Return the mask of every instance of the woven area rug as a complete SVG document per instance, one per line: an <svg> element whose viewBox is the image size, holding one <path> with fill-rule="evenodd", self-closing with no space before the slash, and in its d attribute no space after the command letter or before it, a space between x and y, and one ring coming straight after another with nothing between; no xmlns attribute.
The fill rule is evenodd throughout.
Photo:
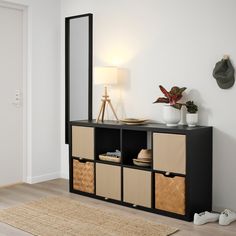
<svg viewBox="0 0 236 236"><path fill-rule="evenodd" d="M36 201L6 209L0 211L0 221L5 223L14 227L38 236L166 236L175 233L178 229L164 225L145 220L143 218L134 216L128 217L122 214L114 213L109 210L105 210L85 204L67 197L47 197Z"/></svg>

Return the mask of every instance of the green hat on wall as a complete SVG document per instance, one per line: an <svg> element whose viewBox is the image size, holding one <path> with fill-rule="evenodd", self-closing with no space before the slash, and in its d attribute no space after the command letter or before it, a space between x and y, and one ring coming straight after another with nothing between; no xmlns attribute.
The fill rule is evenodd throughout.
<svg viewBox="0 0 236 236"><path fill-rule="evenodd" d="M234 74L234 69L232 65L228 56L224 56L224 57L221 61L217 62L213 71L213 76L216 80L219 87L223 89L227 89L233 86L235 81Z"/></svg>

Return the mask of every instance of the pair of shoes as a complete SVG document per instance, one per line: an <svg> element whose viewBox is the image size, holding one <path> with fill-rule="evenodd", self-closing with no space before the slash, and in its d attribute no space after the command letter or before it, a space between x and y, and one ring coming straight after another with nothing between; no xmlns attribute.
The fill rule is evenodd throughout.
<svg viewBox="0 0 236 236"><path fill-rule="evenodd" d="M228 209L225 209L220 215L219 220L219 224L222 225L228 225L232 222L236 220L236 213Z"/></svg>
<svg viewBox="0 0 236 236"><path fill-rule="evenodd" d="M219 220L219 224L222 225L228 225L232 222L236 220L236 213L231 211L227 209L226 209L220 214L216 213L212 213L207 211L197 214L196 212L194 215L194 224L197 225L201 225L212 222L215 222Z"/></svg>
<svg viewBox="0 0 236 236"><path fill-rule="evenodd" d="M200 214L196 213L194 215L194 224L197 225L201 225L212 222L215 222L219 220L220 214L216 213L213 213L206 211L205 212L199 213Z"/></svg>

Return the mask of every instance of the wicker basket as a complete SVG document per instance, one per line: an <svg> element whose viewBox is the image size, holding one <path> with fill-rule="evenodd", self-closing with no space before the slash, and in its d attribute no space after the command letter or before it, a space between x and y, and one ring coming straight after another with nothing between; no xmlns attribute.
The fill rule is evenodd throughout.
<svg viewBox="0 0 236 236"><path fill-rule="evenodd" d="M90 162L86 162L84 163L74 159L73 162L73 188L76 190L78 190L89 193L94 193L94 163Z"/></svg>
<svg viewBox="0 0 236 236"><path fill-rule="evenodd" d="M176 176L172 178L171 177L167 177L162 174L155 173L155 208L166 211L173 212L178 214L185 215L185 178L183 177Z"/></svg>
<svg viewBox="0 0 236 236"><path fill-rule="evenodd" d="M99 157L100 160L112 162L120 163L121 161L121 157L118 157L110 156L106 154L100 154Z"/></svg>

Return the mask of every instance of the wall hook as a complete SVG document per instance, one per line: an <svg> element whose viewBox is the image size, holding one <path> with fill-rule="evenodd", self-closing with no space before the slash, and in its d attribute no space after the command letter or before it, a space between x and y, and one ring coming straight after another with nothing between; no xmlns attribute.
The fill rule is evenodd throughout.
<svg viewBox="0 0 236 236"><path fill-rule="evenodd" d="M228 60L229 59L229 55L225 54L223 57L224 60Z"/></svg>

